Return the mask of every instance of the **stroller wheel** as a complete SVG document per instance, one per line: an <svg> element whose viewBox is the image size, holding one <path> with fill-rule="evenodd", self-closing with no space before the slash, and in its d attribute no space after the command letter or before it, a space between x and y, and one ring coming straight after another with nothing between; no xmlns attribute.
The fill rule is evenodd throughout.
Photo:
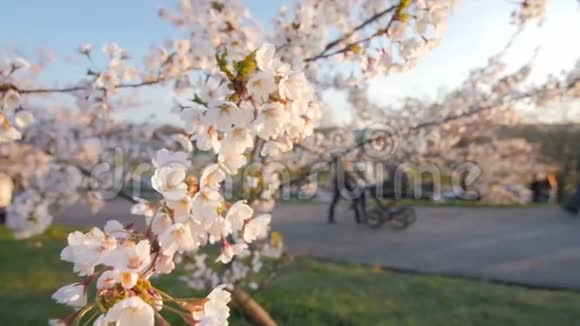
<svg viewBox="0 0 580 326"><path fill-rule="evenodd" d="M388 220L390 228L397 230L403 230L407 228L411 225L416 222L416 215L415 210L411 207L399 207L393 209L390 214L389 220Z"/></svg>
<svg viewBox="0 0 580 326"><path fill-rule="evenodd" d="M383 210L379 208L375 208L368 212L366 220L367 224L370 228L377 228L381 227L384 223L385 221L384 212Z"/></svg>

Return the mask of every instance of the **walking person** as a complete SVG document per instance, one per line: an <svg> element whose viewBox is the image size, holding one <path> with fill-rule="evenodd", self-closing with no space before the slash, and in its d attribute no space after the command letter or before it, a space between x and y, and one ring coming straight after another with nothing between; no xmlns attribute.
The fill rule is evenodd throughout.
<svg viewBox="0 0 580 326"><path fill-rule="evenodd" d="M568 199L562 207L564 210L572 214L577 215L579 211L580 205L580 184L576 184L576 190L573 196Z"/></svg>

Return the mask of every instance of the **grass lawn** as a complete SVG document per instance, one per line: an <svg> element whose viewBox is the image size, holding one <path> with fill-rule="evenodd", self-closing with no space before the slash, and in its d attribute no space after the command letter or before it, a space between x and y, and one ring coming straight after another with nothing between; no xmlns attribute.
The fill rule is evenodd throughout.
<svg viewBox="0 0 580 326"><path fill-rule="evenodd" d="M302 257L298 257L282 271L278 278L265 290L255 295L255 299L264 306L281 325L463 325L580 325L580 294L532 290L475 282L436 277L402 275L350 264L333 264ZM58 256L68 229L53 227L44 235L33 241L29 240L22 242L11 240L6 229L0 227L0 325L46 325L47 318L64 316L65 309L51 301L50 296L58 287L76 280L69 264L59 261ZM195 294L171 278L159 279L170 292L182 296ZM235 314L230 325L246 325L242 316Z"/></svg>

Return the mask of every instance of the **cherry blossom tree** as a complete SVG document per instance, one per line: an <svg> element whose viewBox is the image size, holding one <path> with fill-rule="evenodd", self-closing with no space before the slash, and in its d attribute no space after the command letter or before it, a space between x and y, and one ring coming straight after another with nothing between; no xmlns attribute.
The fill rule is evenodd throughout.
<svg viewBox="0 0 580 326"><path fill-rule="evenodd" d="M432 101L410 98L405 99L400 107L380 107L369 101L367 88L363 86L346 88L354 116L350 124L329 134L320 133L301 146L295 153L303 166L312 166L313 162L327 164L339 156L350 161L367 162L366 170L371 171L375 166L384 167L384 163L405 166L412 162L420 170L431 167L441 174L454 174L453 169L462 163L475 161L479 172L476 186L484 200L493 202L522 201L505 189L514 184L531 181L529 176L552 167L541 160L538 146L523 139L504 139L499 127L516 125L522 122L521 107L543 108L556 101L572 103L578 99L578 63L560 76L549 76L543 83L536 85L526 82L533 67L535 54L532 54L528 62L512 72L507 72L503 58L516 41L522 30L518 29L503 49L488 60L487 66L472 70L468 77L459 87L448 92L439 99ZM374 170L374 182L381 183L381 178L384 174ZM345 87L341 81L334 80L330 86L337 88Z"/></svg>
<svg viewBox="0 0 580 326"><path fill-rule="evenodd" d="M198 271L206 268L199 250L213 245L219 249L218 263L262 255L279 256L280 246L273 240L249 254L250 245L267 238L275 194L284 183L271 165L279 155L289 152L313 135L326 107L318 101L319 92L332 82L348 89L378 74L401 73L410 69L439 42L445 30L447 18L454 5L454 0L370 0L344 1L302 0L291 8L281 8L271 33L263 33L241 1L180 0L176 8L159 9L159 17L181 30L183 36L156 46L144 59L144 65L137 64L126 50L113 42L102 47L108 63L98 68L92 59L98 55L89 44L81 45L77 51L89 64L86 75L65 86L43 84L37 76L51 61L43 55L34 64L15 55L0 66L0 92L2 99L0 138L5 154L30 153L34 158L18 171L21 191L17 193L7 213L7 223L20 238L42 232L51 222L51 211L84 198L96 208L102 205L102 188L110 188L96 167L102 167L100 153L107 148L124 148L130 162L138 164L148 157L153 162L152 186L160 198L152 203L120 191L121 196L136 203L131 213L146 215L144 230L111 219L102 229L95 227L84 233L77 230L69 235L60 259L71 263L80 280L56 291L52 298L75 309L71 315L50 322L56 325L77 325L82 322L97 325L167 325L164 315L172 312L191 325L227 325L232 288L227 286L246 276L241 265L232 262L229 274L205 273L216 281L206 298L175 298L155 285L154 275L173 273L176 262L188 255L196 259ZM431 121L416 120L402 125L420 139L409 148L418 148L421 140L432 136L416 132L452 120L502 108L519 95L510 91L527 69L498 80L491 92L480 91L476 85L449 96L446 104L461 101L464 109ZM175 95L171 110L178 115L184 131L168 135L156 134L148 124L127 126L120 123L117 114L134 105L139 90L151 87L171 88ZM525 96L538 102L548 97L578 96L578 79L573 76L565 82L558 81ZM521 25L544 14L545 1L522 1L513 15L514 23ZM250 190L234 200L224 194L224 184L242 174ZM189 150L209 151L211 163L193 167ZM88 301L88 289L96 289L96 296ZM156 141L156 146L133 146ZM129 174L121 177L122 183L133 177ZM196 276L184 280L195 285ZM252 268L260 264L252 258Z"/></svg>

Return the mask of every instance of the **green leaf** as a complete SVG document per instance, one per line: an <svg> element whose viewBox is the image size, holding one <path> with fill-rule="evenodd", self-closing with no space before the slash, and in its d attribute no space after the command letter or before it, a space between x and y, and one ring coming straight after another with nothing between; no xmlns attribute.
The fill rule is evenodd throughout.
<svg viewBox="0 0 580 326"><path fill-rule="evenodd" d="M256 50L255 50L244 58L242 61L236 62L234 63L234 67L237 73L237 76L239 80L247 80L249 77L255 70L257 66L256 60L255 58L256 54Z"/></svg>
<svg viewBox="0 0 580 326"><path fill-rule="evenodd" d="M231 70L228 63L227 57L228 55L227 50L222 51L224 52L217 52L215 56L217 64L220 70L221 71L225 73L230 80L236 79L234 74Z"/></svg>

